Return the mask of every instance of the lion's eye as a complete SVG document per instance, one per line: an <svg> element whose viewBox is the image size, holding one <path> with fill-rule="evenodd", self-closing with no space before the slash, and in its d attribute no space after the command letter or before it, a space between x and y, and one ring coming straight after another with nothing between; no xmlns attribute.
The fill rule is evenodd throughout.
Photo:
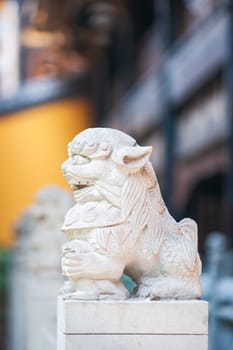
<svg viewBox="0 0 233 350"><path fill-rule="evenodd" d="M80 155L72 155L72 161L74 165L82 165L86 164L90 162L90 159L86 157L84 157Z"/></svg>

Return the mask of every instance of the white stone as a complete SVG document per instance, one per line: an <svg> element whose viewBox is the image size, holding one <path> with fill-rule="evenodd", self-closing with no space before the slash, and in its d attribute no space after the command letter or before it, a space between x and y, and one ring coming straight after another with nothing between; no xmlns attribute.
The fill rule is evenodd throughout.
<svg viewBox="0 0 233 350"><path fill-rule="evenodd" d="M201 294L200 281L201 263L197 249L197 224L192 220L187 218L177 223L169 213L162 198L156 176L149 158L153 147L140 147L133 138L117 130L102 128L95 128L86 130L77 135L69 145L68 149L69 157L62 167L64 175L74 192L75 205L70 209L66 215L62 230L69 240L63 247L63 255L62 262L63 274L67 276L70 282L70 290L64 293L75 299L124 299L128 297L128 292L120 280L124 271L137 283L137 297L156 299L166 298L187 299L199 298Z"/></svg>
<svg viewBox="0 0 233 350"><path fill-rule="evenodd" d="M141 300L137 298L133 300L119 301L91 301L69 300L59 296L58 301L58 350L72 350L76 349L101 350L116 350L120 349L125 350L135 350L139 349L146 350L150 349L171 350L207 350L208 326L208 306L207 302L195 300L183 301L161 301Z"/></svg>

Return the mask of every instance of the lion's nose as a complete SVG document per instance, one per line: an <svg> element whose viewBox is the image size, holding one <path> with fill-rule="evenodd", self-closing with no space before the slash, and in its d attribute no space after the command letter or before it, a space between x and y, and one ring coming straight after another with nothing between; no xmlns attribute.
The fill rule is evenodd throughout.
<svg viewBox="0 0 233 350"><path fill-rule="evenodd" d="M63 163L61 169L62 167L62 170L63 174L66 175L67 171L67 161L66 161L64 162Z"/></svg>

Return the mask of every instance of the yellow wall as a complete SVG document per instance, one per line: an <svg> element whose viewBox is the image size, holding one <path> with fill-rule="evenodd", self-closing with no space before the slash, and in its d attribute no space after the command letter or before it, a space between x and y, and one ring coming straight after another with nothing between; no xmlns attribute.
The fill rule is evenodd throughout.
<svg viewBox="0 0 233 350"><path fill-rule="evenodd" d="M88 103L84 100L72 99L50 103L15 113L9 116L0 118L0 159L1 163L0 182L0 246L9 246L13 241L12 225L17 217L24 208L32 203L36 191L44 185L51 184L57 184L62 186L68 188L61 172L61 163L67 158L67 144L77 133L91 124L90 112L88 107Z"/></svg>

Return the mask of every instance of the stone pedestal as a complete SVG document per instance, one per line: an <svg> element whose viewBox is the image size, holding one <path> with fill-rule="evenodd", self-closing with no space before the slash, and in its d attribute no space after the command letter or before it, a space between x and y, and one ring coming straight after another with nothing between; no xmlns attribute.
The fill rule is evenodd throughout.
<svg viewBox="0 0 233 350"><path fill-rule="evenodd" d="M58 300L58 345L57 350L117 350L121 349L126 350L135 350L139 349L144 350L156 349L163 350L207 350L208 336L208 302L196 300L186 301L155 301L132 299L124 301L86 301L70 300L60 296Z"/></svg>

